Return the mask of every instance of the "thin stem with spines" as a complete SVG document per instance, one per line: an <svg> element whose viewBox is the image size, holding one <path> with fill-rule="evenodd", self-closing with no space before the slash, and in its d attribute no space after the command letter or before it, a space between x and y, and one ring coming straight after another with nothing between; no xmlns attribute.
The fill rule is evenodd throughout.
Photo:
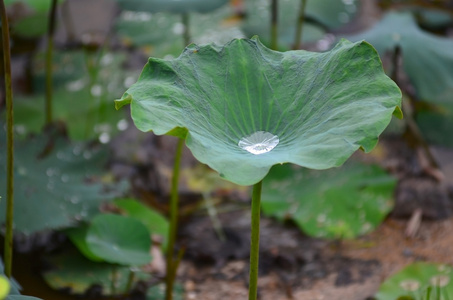
<svg viewBox="0 0 453 300"><path fill-rule="evenodd" d="M45 120L47 126L52 122L53 118L52 113L52 88L53 90L52 81L52 61L53 43L53 39L55 28L56 12L57 0L52 0L51 9L49 15L48 37L47 38L48 40L46 56L46 92L45 115Z"/></svg>
<svg viewBox="0 0 453 300"><path fill-rule="evenodd" d="M180 138L177 145L174 162L173 171L173 175L171 184L170 213L170 222L168 238L167 258L166 265L166 300L172 300L172 295L173 287L176 270L176 266L177 267L173 258L173 253L175 244L178 222L178 213L179 197L178 193L179 177L180 165L183 147L184 145L184 139Z"/></svg>
<svg viewBox="0 0 453 300"><path fill-rule="evenodd" d="M250 261L249 284L249 300L256 300L257 298L258 267L259 263L259 250L260 228L260 204L261 200L262 180L253 186L252 198L251 221L251 238Z"/></svg>
<svg viewBox="0 0 453 300"><path fill-rule="evenodd" d="M295 38L294 47L294 49L299 49L301 44L303 33L303 27L305 16L305 12L306 4L308 0L301 0L301 5L299 10L299 14L297 22Z"/></svg>
<svg viewBox="0 0 453 300"><path fill-rule="evenodd" d="M7 132L7 166L6 201L7 205L6 212L6 227L4 247L5 274L9 279L12 275L13 243L13 222L14 200L14 175L13 171L14 163L14 145L13 126L14 122L13 115L13 110L11 72L11 60L10 45L9 28L4 0L0 0L0 16L2 24L2 36L4 60L4 64L6 111L7 124L6 128Z"/></svg>

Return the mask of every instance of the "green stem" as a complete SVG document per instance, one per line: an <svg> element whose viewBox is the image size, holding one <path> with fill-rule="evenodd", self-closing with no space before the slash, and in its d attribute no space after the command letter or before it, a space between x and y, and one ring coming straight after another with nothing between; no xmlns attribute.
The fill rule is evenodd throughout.
<svg viewBox="0 0 453 300"><path fill-rule="evenodd" d="M298 22L296 28L296 32L294 45L294 49L299 49L301 45L303 29L303 27L305 16L305 12L306 4L308 0L301 0L301 5L299 11Z"/></svg>
<svg viewBox="0 0 453 300"><path fill-rule="evenodd" d="M130 269L125 291L126 294L130 292L135 278L135 271L132 269Z"/></svg>
<svg viewBox="0 0 453 300"><path fill-rule="evenodd" d="M271 49L276 50L278 49L278 0L271 0L271 44L270 42Z"/></svg>
<svg viewBox="0 0 453 300"><path fill-rule="evenodd" d="M4 249L5 271L5 275L11 278L12 268L13 238L13 219L14 197L14 176L13 172L14 162L14 147L13 126L14 122L13 117L12 87L11 76L11 60L10 45L9 28L4 0L1 0L0 5L0 16L2 24L2 37L4 58L5 82L5 88L7 128L7 188L6 199L7 203L6 214L6 227Z"/></svg>
<svg viewBox="0 0 453 300"><path fill-rule="evenodd" d="M251 238L250 261L249 286L249 300L256 300L257 298L258 267L259 261L259 249L260 227L260 204L261 200L262 180L253 186L252 200L251 221Z"/></svg>
<svg viewBox="0 0 453 300"><path fill-rule="evenodd" d="M190 38L191 40L190 34L190 30L189 25L190 27L189 18L189 14L187 13L183 13L182 16L182 22L184 26L183 39L184 37L184 46L186 46L190 44Z"/></svg>
<svg viewBox="0 0 453 300"><path fill-rule="evenodd" d="M173 175L171 185L170 214L170 220L168 240L166 272L166 300L172 300L172 295L174 280L173 274L174 266L173 254L175 243L178 221L178 203L179 201L178 196L179 174L182 152L184 144L184 139L180 138L177 145L175 156L173 171Z"/></svg>
<svg viewBox="0 0 453 300"><path fill-rule="evenodd" d="M53 117L52 116L52 61L53 43L53 39L55 28L56 12L57 0L52 0L51 9L49 15L48 37L48 41L46 57L46 95L45 114L46 112L45 119L46 125L49 125L52 121Z"/></svg>

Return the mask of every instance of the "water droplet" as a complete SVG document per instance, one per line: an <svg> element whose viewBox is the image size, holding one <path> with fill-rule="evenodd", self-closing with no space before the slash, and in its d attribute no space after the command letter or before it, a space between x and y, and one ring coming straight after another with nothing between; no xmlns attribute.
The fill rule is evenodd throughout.
<svg viewBox="0 0 453 300"><path fill-rule="evenodd" d="M27 173L28 172L27 169L21 166L18 168L18 174L22 176L25 176Z"/></svg>
<svg viewBox="0 0 453 300"><path fill-rule="evenodd" d="M239 147L251 153L256 155L263 154L269 152L275 148L279 144L279 137L268 132L262 131L258 131L250 135L241 139L238 144Z"/></svg>
<svg viewBox="0 0 453 300"><path fill-rule="evenodd" d="M110 134L106 132L102 133L99 137L99 141L103 144L107 144L110 140Z"/></svg>
<svg viewBox="0 0 453 300"><path fill-rule="evenodd" d="M87 150L85 150L83 154L83 157L86 159L90 159L92 156L91 152Z"/></svg>
<svg viewBox="0 0 453 300"><path fill-rule="evenodd" d="M79 156L81 154L82 150L80 146L75 146L73 149L73 153L75 156Z"/></svg>
<svg viewBox="0 0 453 300"><path fill-rule="evenodd" d="M25 135L27 132L27 130L25 126L23 125L14 125L14 129L16 133L17 132L20 135Z"/></svg>
<svg viewBox="0 0 453 300"><path fill-rule="evenodd" d="M90 91L93 96L97 97L102 95L102 87L99 85L94 85L92 86Z"/></svg>
<svg viewBox="0 0 453 300"><path fill-rule="evenodd" d="M84 79L80 79L68 83L67 85L66 83L66 87L68 91L78 91L84 88L86 84L86 80Z"/></svg>
<svg viewBox="0 0 453 300"><path fill-rule="evenodd" d="M326 220L326 216L325 214L322 214L318 215L316 219L318 223L324 223Z"/></svg>
<svg viewBox="0 0 453 300"><path fill-rule="evenodd" d="M123 131L127 129L128 128L128 124L127 120L123 119L119 120L121 121L118 121L117 125L117 129L121 131Z"/></svg>
<svg viewBox="0 0 453 300"><path fill-rule="evenodd" d="M443 287L447 285L450 281L450 277L446 275L437 275L430 278L430 284L434 286Z"/></svg>
<svg viewBox="0 0 453 300"><path fill-rule="evenodd" d="M83 218L79 215L75 215L74 217L76 221L81 221L82 219Z"/></svg>
<svg viewBox="0 0 453 300"><path fill-rule="evenodd" d="M64 183L67 183L69 180L69 175L65 174L64 173L61 177L61 181Z"/></svg>
<svg viewBox="0 0 453 300"><path fill-rule="evenodd" d="M399 42L401 39L401 35L398 33L393 33L392 36L392 40L395 42Z"/></svg>
<svg viewBox="0 0 453 300"><path fill-rule="evenodd" d="M180 23L175 23L173 26L172 30L174 34L179 35L183 34L183 33L185 29L185 28L184 24Z"/></svg>
<svg viewBox="0 0 453 300"><path fill-rule="evenodd" d="M73 204L76 204L80 202L80 200L77 196L73 196L70 198L70 202Z"/></svg>
<svg viewBox="0 0 453 300"><path fill-rule="evenodd" d="M415 291L419 289L420 287L421 286L419 281L410 279L405 280L400 282L400 287L406 291Z"/></svg>
<svg viewBox="0 0 453 300"><path fill-rule="evenodd" d="M102 66L107 66L112 63L114 58L112 54L108 53L106 54L101 58L101 62L100 62Z"/></svg>
<svg viewBox="0 0 453 300"><path fill-rule="evenodd" d="M128 88L134 84L136 80L136 78L132 76L129 76L125 78L124 81L124 85L127 89Z"/></svg>
<svg viewBox="0 0 453 300"><path fill-rule="evenodd" d="M341 23L346 23L350 21L350 18L348 14L344 12L341 12L340 14L339 12L338 19Z"/></svg>
<svg viewBox="0 0 453 300"><path fill-rule="evenodd" d="M447 274L451 272L451 267L447 265L443 264L442 264L440 265L439 265L437 269L438 269L439 272L445 273Z"/></svg>

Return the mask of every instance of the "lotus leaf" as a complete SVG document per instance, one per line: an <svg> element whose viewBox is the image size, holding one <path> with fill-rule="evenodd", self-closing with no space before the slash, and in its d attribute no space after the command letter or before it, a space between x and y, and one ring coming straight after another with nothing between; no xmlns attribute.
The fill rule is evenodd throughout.
<svg viewBox="0 0 453 300"><path fill-rule="evenodd" d="M196 158L220 173L225 179L241 185L253 185L265 177L272 165L288 162L315 169L324 169L340 165L355 151L361 147L368 152L376 145L378 136L388 124L394 111L401 101L401 94L397 86L383 72L380 60L374 48L366 42L352 43L343 39L331 52L315 53L304 51L275 52L265 47L256 37L252 39L236 39L223 46L190 44L179 57L173 60L166 60L150 58L139 79L116 103L117 108L130 103L132 117L137 128L143 131L152 131L158 135L166 134L179 127L187 129L186 144ZM253 141L256 134L266 138L267 134L277 136L272 139L274 149L257 155L239 146L240 141ZM264 141L254 146L261 148L268 145Z"/></svg>
<svg viewBox="0 0 453 300"><path fill-rule="evenodd" d="M204 13L209 12L216 9L220 7L228 2L228 0L116 0L123 9L134 11L161 12L185 13L192 12L200 12Z"/></svg>
<svg viewBox="0 0 453 300"><path fill-rule="evenodd" d="M427 288L431 286L432 290L430 299L449 299L453 296L452 271L452 267L448 265L422 262L416 262L406 267L390 277L386 279L375 296L375 300L391 300L400 299L397 297L412 297L409 299L420 300L430 300L425 298Z"/></svg>
<svg viewBox="0 0 453 300"><path fill-rule="evenodd" d="M150 251L151 243L151 238L150 233L145 226L139 221L133 218L125 216L110 214L101 214L94 217L86 233L86 245L90 252L108 262L126 265L144 265L151 261Z"/></svg>
<svg viewBox="0 0 453 300"><path fill-rule="evenodd" d="M417 112L416 121L419 127L427 141L431 143L448 147L453 147L453 136L451 130L453 127L453 102L450 104L440 105L436 106L435 111L431 110L421 110Z"/></svg>
<svg viewBox="0 0 453 300"><path fill-rule="evenodd" d="M418 96L422 100L439 103L444 103L452 100L453 86L453 77L450 72L453 68L453 40L433 35L419 28L412 14L408 13L402 13L390 12L376 25L369 30L358 35L349 37L352 40L358 40L365 39L373 45L382 56L387 52L393 52L398 45L401 49L403 58L403 67L415 88Z"/></svg>
<svg viewBox="0 0 453 300"><path fill-rule="evenodd" d="M22 3L28 6L38 13L44 13L48 11L51 7L51 1L35 0L4 0L5 6L8 6L19 3ZM64 2L64 0L58 0L58 4Z"/></svg>
<svg viewBox="0 0 453 300"><path fill-rule="evenodd" d="M102 289L102 295L106 296L113 295L112 286L112 275L115 271L117 280L115 284L117 292L124 292L126 288L129 275L131 271L129 267L121 266L105 263L99 263L93 262L87 259L74 249L71 249L48 257L47 259L53 266L53 268L43 273L43 277L49 286L56 290L69 289L72 294L84 294L92 285L99 285ZM149 279L149 275L139 271L135 274L137 279Z"/></svg>
<svg viewBox="0 0 453 300"><path fill-rule="evenodd" d="M37 136L32 139L16 142L15 147L15 183L14 228L18 231L28 234L47 229L58 229L73 226L80 221L89 219L99 212L98 205L119 195L125 187L123 183L112 186L101 184L99 178L102 174L102 169L107 158L105 149L99 148L92 149L82 144L70 144L59 138L50 145L44 136ZM4 186L6 179L5 151L0 151L0 191L7 190ZM3 129L0 133L0 144L5 145L5 137ZM5 212L5 201L1 201L0 210ZM0 222L4 222L5 215L0 213ZM39 156L47 150L51 151L44 157Z"/></svg>
<svg viewBox="0 0 453 300"><path fill-rule="evenodd" d="M369 232L379 225L393 207L393 192L396 185L396 179L389 175L377 166L369 166L354 162L348 162L342 167L325 171L311 170L290 165L274 166L263 182L262 207L265 214L276 217L281 220L290 219L295 221L299 228L311 236L329 238L352 238Z"/></svg>

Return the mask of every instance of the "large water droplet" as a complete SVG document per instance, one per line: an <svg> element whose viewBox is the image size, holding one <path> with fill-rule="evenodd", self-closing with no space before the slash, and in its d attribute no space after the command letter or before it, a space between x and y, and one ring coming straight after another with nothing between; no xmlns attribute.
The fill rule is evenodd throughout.
<svg viewBox="0 0 453 300"><path fill-rule="evenodd" d="M262 131L258 131L246 137L244 137L239 141L238 146L243 149L251 153L256 155L263 154L269 152L277 146L279 142L279 137L268 132Z"/></svg>

